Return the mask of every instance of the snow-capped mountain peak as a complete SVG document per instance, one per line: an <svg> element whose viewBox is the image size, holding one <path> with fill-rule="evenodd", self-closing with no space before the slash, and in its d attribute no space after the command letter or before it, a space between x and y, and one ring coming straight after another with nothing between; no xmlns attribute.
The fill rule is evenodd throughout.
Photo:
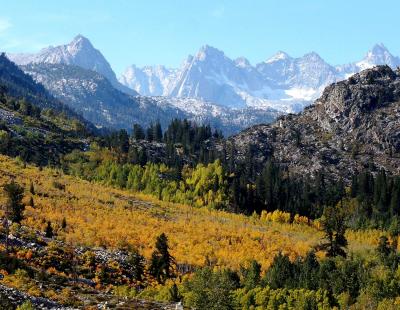
<svg viewBox="0 0 400 310"><path fill-rule="evenodd" d="M291 59L291 57L286 53L282 51L279 51L271 57L264 62L267 63L273 63L279 61L285 60L287 59Z"/></svg>
<svg viewBox="0 0 400 310"><path fill-rule="evenodd" d="M313 61L321 62L325 62L321 57L319 54L314 51L310 52L306 54L302 57L301 58L306 60Z"/></svg>
<svg viewBox="0 0 400 310"><path fill-rule="evenodd" d="M10 60L19 65L36 64L42 63L49 64L57 64L74 65L86 69L94 71L102 75L108 79L114 87L131 95L137 95L136 92L119 83L113 70L108 62L99 50L97 50L87 38L82 35L77 35L70 43L53 47L51 46L42 50L35 54L7 54Z"/></svg>
<svg viewBox="0 0 400 310"><path fill-rule="evenodd" d="M76 42L86 42L90 44L91 44L88 38L87 38L81 34L79 34L75 36L71 42L71 43Z"/></svg>
<svg viewBox="0 0 400 310"><path fill-rule="evenodd" d="M377 43L379 44L375 44L371 50L367 53L368 56L379 55L391 55L389 51L383 43Z"/></svg>
<svg viewBox="0 0 400 310"><path fill-rule="evenodd" d="M339 73L341 80L363 70L379 65L387 65L394 69L400 65L400 58L392 55L388 49L386 48L384 44L380 43L381 44L375 44L366 54L363 59L349 64L343 65L337 67L338 75Z"/></svg>
<svg viewBox="0 0 400 310"><path fill-rule="evenodd" d="M70 53L71 55L75 55L80 52L87 50L94 49L93 45L91 43L87 38L80 34L79 34L67 45L67 49Z"/></svg>
<svg viewBox="0 0 400 310"><path fill-rule="evenodd" d="M195 58L200 61L204 61L208 58L224 58L225 56L224 52L218 49L208 45L203 45L205 46L202 46L196 55Z"/></svg>
<svg viewBox="0 0 400 310"><path fill-rule="evenodd" d="M393 56L385 46L381 43L373 46L373 48L369 51L368 52L364 58L364 59L357 63L357 65L361 70L365 69L370 68L376 65L381 65L386 64L393 68L399 65L400 61L398 57Z"/></svg>
<svg viewBox="0 0 400 310"><path fill-rule="evenodd" d="M234 60L236 61L234 61L236 65L237 66L241 68L250 68L251 66L251 65L248 59L244 57L240 57L236 59Z"/></svg>

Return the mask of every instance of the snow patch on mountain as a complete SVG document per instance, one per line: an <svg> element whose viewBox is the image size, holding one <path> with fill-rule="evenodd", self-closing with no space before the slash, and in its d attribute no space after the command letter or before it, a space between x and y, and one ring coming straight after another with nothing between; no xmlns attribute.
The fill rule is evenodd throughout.
<svg viewBox="0 0 400 310"><path fill-rule="evenodd" d="M119 78L120 83L129 87L136 91L142 95L147 96L160 96L168 94L169 86L175 78L177 73L177 69L169 69L161 65L155 66L147 66L139 68L134 65L130 65Z"/></svg>

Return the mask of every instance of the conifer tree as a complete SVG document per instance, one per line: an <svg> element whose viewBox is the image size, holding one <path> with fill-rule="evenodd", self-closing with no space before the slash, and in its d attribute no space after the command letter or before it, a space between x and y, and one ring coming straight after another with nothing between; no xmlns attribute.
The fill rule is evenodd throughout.
<svg viewBox="0 0 400 310"><path fill-rule="evenodd" d="M253 260L252 260L248 268L241 268L241 272L243 275L243 283L244 287L250 290L250 289L254 289L256 287L260 284L261 276L260 278L261 270L261 266L257 261Z"/></svg>
<svg viewBox="0 0 400 310"><path fill-rule="evenodd" d="M317 289L318 287L318 276L317 274L319 270L319 263L315 254L315 251L311 251L309 252L308 252L304 260L301 265L301 269L299 271L299 286L302 287L312 290Z"/></svg>
<svg viewBox="0 0 400 310"><path fill-rule="evenodd" d="M159 121L157 121L155 125L153 127L153 132L154 130L153 135L154 141L159 142L161 142L163 136L162 131L161 125Z"/></svg>
<svg viewBox="0 0 400 310"><path fill-rule="evenodd" d="M132 274L133 279L138 282L140 282L143 280L145 268L145 259L136 249L134 250L133 250L128 259L127 263L129 264Z"/></svg>
<svg viewBox="0 0 400 310"><path fill-rule="evenodd" d="M397 177L393 184L391 195L390 208L391 214L392 216L396 215L400 215L400 177Z"/></svg>
<svg viewBox="0 0 400 310"><path fill-rule="evenodd" d="M345 248L347 248L347 240L345 236L346 227L344 211L342 209L335 207L326 207L324 210L322 223L326 242L320 246L321 248L326 251L326 255L329 257L341 256L346 257L346 253Z"/></svg>
<svg viewBox="0 0 400 310"><path fill-rule="evenodd" d="M153 124L152 124L147 128L146 133L146 140L148 140L150 142L154 140L154 135Z"/></svg>
<svg viewBox="0 0 400 310"><path fill-rule="evenodd" d="M123 153L128 153L129 147L129 136L125 129L121 129L119 132L118 137L119 151Z"/></svg>
<svg viewBox="0 0 400 310"><path fill-rule="evenodd" d="M9 215L9 219L13 222L18 223L20 223L23 217L23 212L25 208L24 204L22 202L24 190L21 186L17 184L12 181L12 182L5 185L4 188L7 198L7 210Z"/></svg>
<svg viewBox="0 0 400 310"><path fill-rule="evenodd" d="M164 283L166 279L173 277L173 268L174 258L170 255L169 251L168 240L167 236L163 233L156 239L155 249L152 254L149 271L152 276L157 279L158 283Z"/></svg>
<svg viewBox="0 0 400 310"><path fill-rule="evenodd" d="M54 235L52 226L50 220L49 222L48 220L47 225L45 229L45 237L48 238L52 238Z"/></svg>
<svg viewBox="0 0 400 310"><path fill-rule="evenodd" d="M138 140L136 141L145 139L145 134L143 128L138 124L134 124L133 128L133 132L132 135L133 139Z"/></svg>
<svg viewBox="0 0 400 310"><path fill-rule="evenodd" d="M294 270L293 265L287 255L283 255L281 252L275 256L273 261L265 276L264 280L271 288L276 289L285 287L292 282L294 274Z"/></svg>
<svg viewBox="0 0 400 310"><path fill-rule="evenodd" d="M67 222L65 216L62 220L61 227L64 231L65 230L67 226Z"/></svg>
<svg viewBox="0 0 400 310"><path fill-rule="evenodd" d="M33 196L35 193L35 191L34 186L32 180L30 183L30 192Z"/></svg>
<svg viewBox="0 0 400 310"><path fill-rule="evenodd" d="M175 282L169 290L169 292L170 300L174 302L179 302L182 298L181 293L180 295L178 287Z"/></svg>

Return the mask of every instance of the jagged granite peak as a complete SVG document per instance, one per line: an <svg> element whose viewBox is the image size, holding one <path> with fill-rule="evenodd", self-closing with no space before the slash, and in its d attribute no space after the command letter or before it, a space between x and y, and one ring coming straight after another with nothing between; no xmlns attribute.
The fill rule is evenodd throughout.
<svg viewBox="0 0 400 310"><path fill-rule="evenodd" d="M298 71L296 76L292 78L290 82L297 86L304 86L313 88L317 89L333 82L337 80L336 69L325 61L315 52L311 52L295 60L295 63Z"/></svg>
<svg viewBox="0 0 400 310"><path fill-rule="evenodd" d="M397 57L393 56L385 46L381 43L373 46L373 47L367 54L362 61L358 62L357 65L360 69L365 69L370 68L377 65L388 65L393 68L395 68L400 65L400 59Z"/></svg>
<svg viewBox="0 0 400 310"><path fill-rule="evenodd" d="M254 126L229 139L229 143L237 152L236 157L240 160L244 159L250 145L253 150L253 157L256 163L262 165L271 158L277 163L287 168L290 173L296 175L309 175L315 178L321 170L338 179L343 177L346 182L350 180L351 175L367 168L376 172L383 169L392 174L400 174L400 70L394 71L388 66L379 66L358 73L346 80L335 83L327 87L320 98L312 105L308 107L300 114L291 114L279 117L277 121L269 125L262 125Z"/></svg>
<svg viewBox="0 0 400 310"><path fill-rule="evenodd" d="M332 82L336 81L336 69L323 60L317 53L312 52L298 58L293 58L282 52L278 52L274 57L265 62L260 63L256 67L259 72L263 75L265 79L271 83L275 88L313 90L315 94L319 93L320 88L325 86ZM315 96L309 99L316 99Z"/></svg>
<svg viewBox="0 0 400 310"><path fill-rule="evenodd" d="M126 69L119 78L120 83L134 90L143 95L150 95L148 89L147 81L148 77L147 76L141 69L134 65L132 65L127 68Z"/></svg>
<svg viewBox="0 0 400 310"><path fill-rule="evenodd" d="M120 79L122 83L136 90L143 95L163 95L173 97L191 97L213 102L226 106L235 108L249 106L257 108L274 108L287 112L298 111L318 97L324 86L336 80L333 76L337 70L327 64L315 53L308 54L301 58L295 59L283 52L279 52L270 60L253 67L248 60L243 57L233 60L228 57L220 50L204 44L194 56L189 56L184 62L180 69L175 70L165 78L169 83L158 83L157 92L149 92L149 85L153 83L150 75L146 74L147 78L142 74L129 69ZM162 91L158 85L163 84Z"/></svg>
<svg viewBox="0 0 400 310"><path fill-rule="evenodd" d="M170 71L164 79L168 82L160 83L161 79L154 82L151 75L142 73L128 68L120 79L122 83L136 90L143 95L162 95L181 98L197 98L233 108L253 107L261 109L273 108L285 112L299 112L319 96L325 86L337 80L337 70L328 64L317 54L313 52L298 58L293 58L281 51L268 60L253 67L246 58L242 57L233 60L226 56L223 51L208 45L203 45L194 56L189 56L179 69ZM155 83L157 91L151 92L148 87Z"/></svg>
<svg viewBox="0 0 400 310"><path fill-rule="evenodd" d="M203 45L199 50L195 57L199 60L202 61L203 61L208 57L214 57L221 58L226 57L223 51L213 47L209 45Z"/></svg>
<svg viewBox="0 0 400 310"><path fill-rule="evenodd" d="M187 60L177 76L177 79L169 95L173 97L193 97L202 99L235 108L249 106L248 101L250 96L249 93L261 89L263 84L262 77L257 71L250 67L243 68L228 57L222 51L205 44L193 58Z"/></svg>
<svg viewBox="0 0 400 310"><path fill-rule="evenodd" d="M234 60L234 61L236 65L237 66L241 68L252 68L252 67L248 59L244 57L239 57Z"/></svg>
<svg viewBox="0 0 400 310"><path fill-rule="evenodd" d="M286 60L284 59L289 59L293 58L289 56L286 52L282 51L279 51L276 53L271 57L264 62L267 63L272 63L277 61Z"/></svg>
<svg viewBox="0 0 400 310"><path fill-rule="evenodd" d="M364 58L359 61L344 65L337 66L337 70L339 74L341 74L344 79L356 73L366 69L371 68L378 65L387 65L394 69L400 65L400 58L393 55L390 52L383 43L375 44L367 53Z"/></svg>
<svg viewBox="0 0 400 310"><path fill-rule="evenodd" d="M86 69L94 71L104 76L117 88L131 95L137 95L136 92L123 85L118 82L115 74L110 65L100 51L96 49L88 39L82 35L77 35L70 43L53 47L51 46L42 50L35 54L6 54L10 59L18 65L22 65L42 63L74 65Z"/></svg>
<svg viewBox="0 0 400 310"><path fill-rule="evenodd" d="M75 55L83 50L87 49L85 50L95 49L91 43L89 39L80 34L78 34L78 35L74 37L72 41L67 45L68 51L72 54L70 55Z"/></svg>
<svg viewBox="0 0 400 310"><path fill-rule="evenodd" d="M43 49L38 54L19 54L20 56L9 54L10 59L19 65L25 65L31 63L44 63L59 64L76 65L86 69L92 70L97 72L108 78L110 81L114 79L115 75L106 59L104 57L98 50L94 48L90 41L82 35L77 35L70 43L63 45L53 47L53 46Z"/></svg>

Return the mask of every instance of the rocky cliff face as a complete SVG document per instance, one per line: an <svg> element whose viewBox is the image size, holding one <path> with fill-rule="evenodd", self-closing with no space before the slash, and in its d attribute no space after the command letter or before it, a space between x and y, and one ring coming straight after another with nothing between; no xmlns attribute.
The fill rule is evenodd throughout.
<svg viewBox="0 0 400 310"><path fill-rule="evenodd" d="M357 74L347 80L332 84L325 89L321 97L301 114L281 116L274 124L255 126L250 128L228 140L235 148L239 159L243 159L250 145L254 145L254 159L260 164L271 158L282 165L287 167L291 173L302 175L314 175L319 171L324 171L338 177L349 178L352 173L368 168L376 171L384 169L394 174L400 174L400 70L394 71L389 66L379 66Z"/></svg>

